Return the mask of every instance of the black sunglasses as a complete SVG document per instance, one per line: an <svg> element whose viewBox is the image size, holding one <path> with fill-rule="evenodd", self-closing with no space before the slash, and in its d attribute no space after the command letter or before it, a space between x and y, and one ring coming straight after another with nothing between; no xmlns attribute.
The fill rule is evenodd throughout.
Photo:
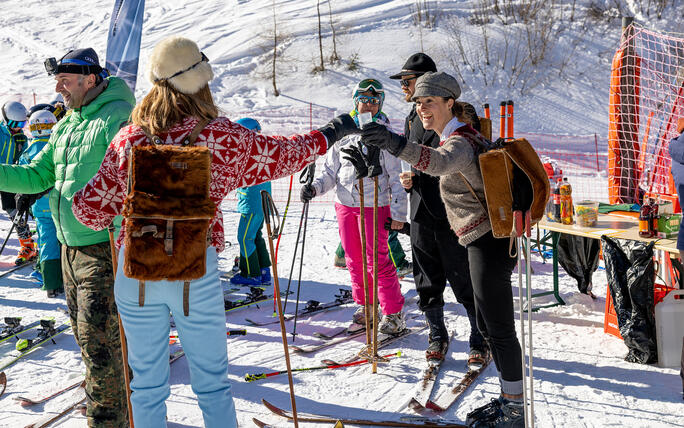
<svg viewBox="0 0 684 428"><path fill-rule="evenodd" d="M415 77L411 77L403 79L400 80L400 85L403 87L407 87L410 85L410 81L413 80L417 79L419 76L413 76Z"/></svg>

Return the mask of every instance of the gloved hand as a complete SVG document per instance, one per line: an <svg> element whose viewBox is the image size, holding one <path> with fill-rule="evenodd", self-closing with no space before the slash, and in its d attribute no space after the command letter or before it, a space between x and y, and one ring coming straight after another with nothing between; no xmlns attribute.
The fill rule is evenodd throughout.
<svg viewBox="0 0 684 428"><path fill-rule="evenodd" d="M373 122L364 125L361 133L364 144L378 147L378 148L386 150L392 155L397 156L402 152L407 142L405 137L395 134L390 131L383 125Z"/></svg>
<svg viewBox="0 0 684 428"><path fill-rule="evenodd" d="M28 220L28 216L33 214L30 211L31 207L40 196L38 194L34 195L26 194L15 194L16 209L16 213L15 218L21 222L22 217L26 222Z"/></svg>
<svg viewBox="0 0 684 428"><path fill-rule="evenodd" d="M382 174L382 167L380 164L380 148L373 146L367 146L367 151L366 160L368 168L368 177L371 178L376 177Z"/></svg>
<svg viewBox="0 0 684 428"><path fill-rule="evenodd" d="M391 218L387 218L387 219L384 224L384 229L390 231L395 230L399 233L405 234L409 236L410 236L410 223L406 222L403 222L403 225L401 229L392 229L392 224L393 220Z"/></svg>
<svg viewBox="0 0 684 428"><path fill-rule="evenodd" d="M679 118L677 124L677 129L679 133L684 133L684 116L683 118Z"/></svg>
<svg viewBox="0 0 684 428"><path fill-rule="evenodd" d="M368 176L368 168L366 164L366 160L359 142L357 146L349 145L339 150L347 155L342 158L352 163L355 169L356 173L355 178L359 180L367 176Z"/></svg>
<svg viewBox="0 0 684 428"><path fill-rule="evenodd" d="M349 114L344 114L338 116L321 128L317 130L324 134L328 142L328 149L337 141L348 135L360 133L361 132L352 118Z"/></svg>
<svg viewBox="0 0 684 428"><path fill-rule="evenodd" d="M300 198L301 202L306 203L310 202L309 201L315 197L316 193L315 187L311 184L305 184L301 189L300 194Z"/></svg>

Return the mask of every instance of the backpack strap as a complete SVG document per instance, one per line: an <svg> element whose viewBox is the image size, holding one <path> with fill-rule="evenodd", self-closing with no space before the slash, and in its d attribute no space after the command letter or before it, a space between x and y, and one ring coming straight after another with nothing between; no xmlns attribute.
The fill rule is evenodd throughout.
<svg viewBox="0 0 684 428"><path fill-rule="evenodd" d="M187 317L189 314L189 288L190 284L189 280L184 282L183 291L183 307L184 315Z"/></svg>
<svg viewBox="0 0 684 428"><path fill-rule="evenodd" d="M192 131L183 143L182 145L185 146L193 145L201 132L211 120L204 119L199 121L198 122Z"/></svg>
<svg viewBox="0 0 684 428"><path fill-rule="evenodd" d="M186 146L193 145L199 135L205 127L209 124L211 120L206 119L202 120L199 120L191 132L187 137L182 144L182 146ZM164 144L160 138L156 135L152 135L149 130L145 127L141 125L140 127L141 129L152 144L159 145Z"/></svg>
<svg viewBox="0 0 684 428"><path fill-rule="evenodd" d="M144 307L145 295L145 283L143 280L139 280L139 299L138 297L139 302L138 302L140 307Z"/></svg>

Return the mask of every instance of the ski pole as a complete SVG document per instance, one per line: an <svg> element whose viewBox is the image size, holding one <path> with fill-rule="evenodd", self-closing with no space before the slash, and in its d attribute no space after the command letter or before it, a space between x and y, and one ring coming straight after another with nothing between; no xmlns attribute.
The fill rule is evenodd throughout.
<svg viewBox="0 0 684 428"><path fill-rule="evenodd" d="M500 133L499 131L500 138L505 138L506 120L506 101L501 101L500 104L500 117L499 115L500 123Z"/></svg>
<svg viewBox="0 0 684 428"><path fill-rule="evenodd" d="M117 314L118 327L120 338L122 357L122 362L126 392L129 424L130 428L134 428L134 423L131 399L130 378L128 359L126 336L120 316ZM110 223L108 227L113 270L113 279L115 279L118 265L117 264L117 256L114 235L114 224Z"/></svg>
<svg viewBox="0 0 684 428"><path fill-rule="evenodd" d="M297 415L296 402L288 346L282 305L277 270L277 262L274 256L273 237L274 237L271 225L271 216L275 217L276 221L279 222L278 213L272 198L267 191L261 190L262 208L267 229L270 254L274 262L273 267L274 290L274 295L276 299L283 346L289 385L293 420L295 428L299 428Z"/></svg>
<svg viewBox="0 0 684 428"><path fill-rule="evenodd" d="M290 187L287 192L287 202L285 202L285 210L283 213L283 220L280 224L279 228L275 230L275 234L278 235L278 239L276 242L276 247L275 260L278 260L278 250L280 247L280 239L283 235L283 228L285 225L285 220L287 217L287 211L290 207L290 199L292 196L292 183L294 179L294 174L290 176ZM276 311L275 308L275 296L273 296L273 315L275 316ZM285 301L285 305L287 305L287 301Z"/></svg>
<svg viewBox="0 0 684 428"><path fill-rule="evenodd" d="M368 281L366 247L366 235L365 212L364 190L363 177L358 180L360 204L360 218L361 240L362 267L363 273L364 306L364 310L366 329L366 342L367 348L371 346L370 315L369 299L370 293Z"/></svg>
<svg viewBox="0 0 684 428"><path fill-rule="evenodd" d="M377 373L377 348L378 326L379 322L378 317L378 239L378 207L379 189L378 178L377 175L373 177L374 183L374 194L373 217L373 338L372 361L372 373Z"/></svg>
<svg viewBox="0 0 684 428"><path fill-rule="evenodd" d="M514 104L512 100L508 100L507 105L507 138L509 139L513 139L514 137Z"/></svg>
<svg viewBox="0 0 684 428"><path fill-rule="evenodd" d="M528 332L529 376L529 416L530 428L534 428L535 423L534 416L534 396L533 373L533 350L532 319L532 308L528 307L527 317L528 327ZM526 240L525 238L526 250L525 254L526 262L526 268L525 272L526 278L526 283L527 301L530 302L532 297L531 292L531 277L532 273L530 256L531 246L530 242L531 238L531 214L528 209L525 213L525 230Z"/></svg>
<svg viewBox="0 0 684 428"><path fill-rule="evenodd" d="M16 225L15 224L13 220L12 223L7 235L4 241L3 242L2 246L0 249L0 256L4 250L5 247Z"/></svg>
<svg viewBox="0 0 684 428"><path fill-rule="evenodd" d="M246 329L241 329L239 330L228 330L227 332L227 336L233 336L242 335L242 336L246 335ZM179 340L179 336L176 334L171 334L169 337L169 344L171 344L175 343Z"/></svg>
<svg viewBox="0 0 684 428"><path fill-rule="evenodd" d="M292 277L294 271L294 267L299 246L300 236L302 229L304 219L305 209L306 205L302 208L302 213L300 217L299 227L297 233L292 259L288 281L286 289L286 294L283 311L285 311L287 307L288 300L290 289ZM274 315L275 317L276 311L274 306Z"/></svg>
<svg viewBox="0 0 684 428"><path fill-rule="evenodd" d="M307 228L309 207L310 201L306 201L302 209L302 215L304 223L303 227L302 244L301 249L299 271L298 278L297 291L293 330L292 332L293 342L295 341L298 316L298 309L301 285L301 279L303 267L303 263ZM315 163L312 163L303 170L300 176L300 183L307 185L310 185L313 181L315 169ZM301 220L300 222L300 228L301 226Z"/></svg>
<svg viewBox="0 0 684 428"><path fill-rule="evenodd" d="M348 363L333 365L326 365L304 368L292 369L293 372L300 371L310 371L341 368L354 366L364 364L370 362L371 360L375 361L375 358L369 358ZM287 373L287 370L282 370L269 373L249 374L245 374L245 382L251 382ZM398 357L402 355L401 351L383 356L380 358L386 359L397 356Z"/></svg>

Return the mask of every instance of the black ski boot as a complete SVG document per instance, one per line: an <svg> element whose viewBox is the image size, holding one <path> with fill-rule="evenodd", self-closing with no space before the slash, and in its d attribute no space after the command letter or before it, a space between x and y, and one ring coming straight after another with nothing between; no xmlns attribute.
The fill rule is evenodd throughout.
<svg viewBox="0 0 684 428"><path fill-rule="evenodd" d="M435 364L439 363L444 360L448 347L448 342L446 341L434 340L436 341L430 341L429 345L426 351L426 358L429 363Z"/></svg>
<svg viewBox="0 0 684 428"><path fill-rule="evenodd" d="M438 362L444 359L448 345L449 336L444 322L443 307L437 307L425 310L425 315L429 328L429 338L428 336L429 345L426 351L426 357L429 362Z"/></svg>
<svg viewBox="0 0 684 428"><path fill-rule="evenodd" d="M469 427L478 426L487 426L485 425L473 425L477 423L482 423L483 421L492 420L498 416L501 410L500 410L502 403L502 397L496 399L492 399L489 403L483 406L477 408L467 414L466 419L466 423Z"/></svg>
<svg viewBox="0 0 684 428"><path fill-rule="evenodd" d="M467 415L466 422L470 428L475 428L491 427L496 428L523 428L525 425L523 403L499 397L497 400L492 399L490 403L475 410Z"/></svg>

